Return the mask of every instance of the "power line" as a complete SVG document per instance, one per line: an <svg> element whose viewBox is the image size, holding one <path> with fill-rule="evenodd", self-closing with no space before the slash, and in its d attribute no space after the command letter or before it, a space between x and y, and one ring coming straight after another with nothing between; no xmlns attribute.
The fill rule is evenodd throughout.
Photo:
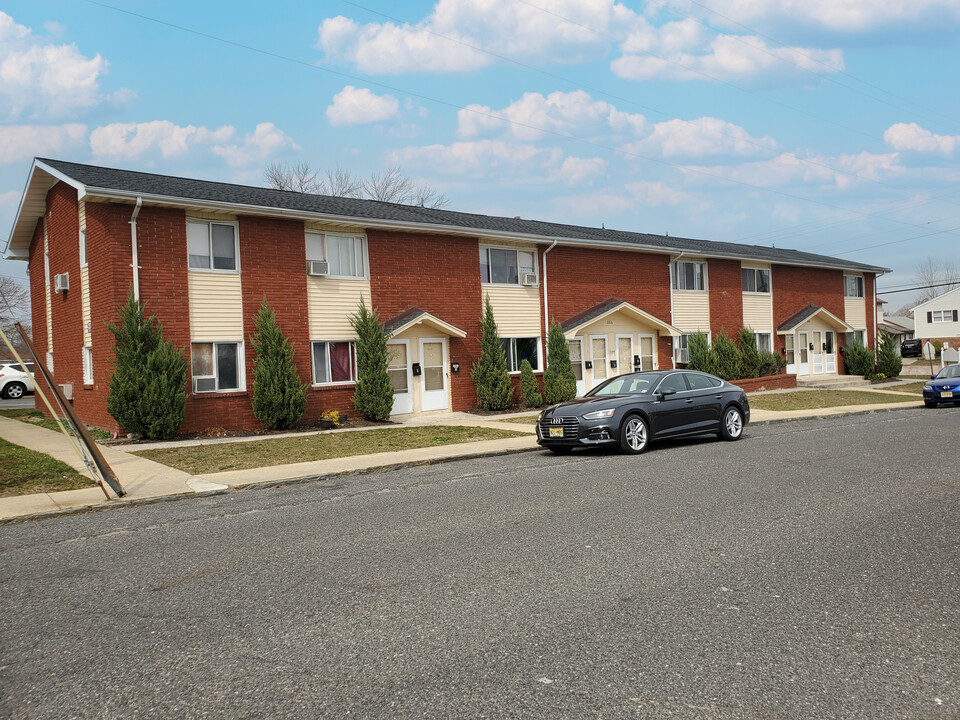
<svg viewBox="0 0 960 720"><path fill-rule="evenodd" d="M547 135L572 141L609 152L639 159L676 169L684 173L689 172L736 185L818 205L842 212L854 213L866 217L876 217L880 216L845 208L823 201L723 176L695 166L686 166L620 148L613 147L581 137L510 119L492 112L487 112L405 89L346 72L331 69L322 65L301 60L288 56L163 20L94 0L85 0L87 3L221 43L280 60L354 81L361 82L394 92L401 93L429 102L520 127L537 131ZM916 224L890 218L880 218L888 221L910 227L923 227Z"/></svg>
<svg viewBox="0 0 960 720"><path fill-rule="evenodd" d="M878 295L883 295L914 291L924 289L943 287L953 287L960 286L960 282L954 281L955 282L950 282L934 284L922 285L902 289L892 290L877 290Z"/></svg>

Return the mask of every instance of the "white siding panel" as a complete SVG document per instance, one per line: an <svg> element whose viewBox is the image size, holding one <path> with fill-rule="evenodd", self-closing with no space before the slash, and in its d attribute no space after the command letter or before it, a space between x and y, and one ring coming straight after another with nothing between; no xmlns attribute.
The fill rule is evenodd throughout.
<svg viewBox="0 0 960 720"><path fill-rule="evenodd" d="M241 279L239 274L188 272L189 312L192 341L213 340L242 340L244 336Z"/></svg>
<svg viewBox="0 0 960 720"><path fill-rule="evenodd" d="M81 302L84 345L88 346L92 345L90 297L89 274L89 267L81 267L80 272L81 294Z"/></svg>
<svg viewBox="0 0 960 720"><path fill-rule="evenodd" d="M772 296L768 295L745 295L743 297L743 322L745 327L751 328L756 332L773 332L772 321Z"/></svg>
<svg viewBox="0 0 960 720"><path fill-rule="evenodd" d="M866 322L865 298L845 298L845 319L848 324L857 329L864 329L867 327Z"/></svg>
<svg viewBox="0 0 960 720"><path fill-rule="evenodd" d="M332 340L353 338L355 334L349 320L349 316L357 313L362 298L368 308L373 308L369 281L343 279L307 277L307 292L310 340ZM380 318L385 321L390 318Z"/></svg>
<svg viewBox="0 0 960 720"><path fill-rule="evenodd" d="M709 296L707 292L691 292L673 291L673 325L683 332L710 332L710 319Z"/></svg>
<svg viewBox="0 0 960 720"><path fill-rule="evenodd" d="M489 285L482 288L484 294L489 295L500 337L532 337L541 335L540 287L509 287Z"/></svg>

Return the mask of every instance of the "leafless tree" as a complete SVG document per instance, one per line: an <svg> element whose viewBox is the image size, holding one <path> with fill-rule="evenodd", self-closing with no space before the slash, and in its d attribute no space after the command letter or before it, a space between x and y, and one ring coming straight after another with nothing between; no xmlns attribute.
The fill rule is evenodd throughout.
<svg viewBox="0 0 960 720"><path fill-rule="evenodd" d="M952 261L939 259L928 255L923 261L919 263L916 270L917 284L922 286L937 285L939 287L924 287L917 292L917 304L925 302L954 289L960 286L960 271Z"/></svg>
<svg viewBox="0 0 960 720"><path fill-rule="evenodd" d="M317 178L317 172L313 170L308 162L304 161L288 164L276 161L269 164L264 170L265 179L269 187L280 190L317 194L321 192L322 183Z"/></svg>
<svg viewBox="0 0 960 720"><path fill-rule="evenodd" d="M14 325L18 321L22 324L27 334L31 334L29 319L30 313L30 297L29 288L26 281L6 276L0 276L0 327L19 353L22 355L28 351ZM0 343L0 357L7 357L10 353L5 344Z"/></svg>
<svg viewBox="0 0 960 720"><path fill-rule="evenodd" d="M348 170L344 169L339 164L333 169L328 169L325 177L320 184L320 193L336 197L344 197L359 198L363 196L363 186L362 182L356 179Z"/></svg>
<svg viewBox="0 0 960 720"><path fill-rule="evenodd" d="M274 189L342 197L364 198L387 202L433 208L442 208L448 204L448 200L442 192L427 185L414 183L398 166L392 166L382 171L374 171L367 180L359 180L348 171L339 166L327 170L323 179L305 160L291 164L273 162L264 169L265 184Z"/></svg>

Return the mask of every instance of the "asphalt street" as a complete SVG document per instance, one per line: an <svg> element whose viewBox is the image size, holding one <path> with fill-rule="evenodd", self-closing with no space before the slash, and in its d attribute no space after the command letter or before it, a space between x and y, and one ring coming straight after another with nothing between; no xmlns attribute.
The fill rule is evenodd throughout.
<svg viewBox="0 0 960 720"><path fill-rule="evenodd" d="M799 718L960 718L960 527L960 408L890 412L751 427L738 444L707 438L660 445L638 458L591 451L562 458L539 452L421 467L0 526L0 716L14 718L383 718L682 718L720 720Z"/></svg>

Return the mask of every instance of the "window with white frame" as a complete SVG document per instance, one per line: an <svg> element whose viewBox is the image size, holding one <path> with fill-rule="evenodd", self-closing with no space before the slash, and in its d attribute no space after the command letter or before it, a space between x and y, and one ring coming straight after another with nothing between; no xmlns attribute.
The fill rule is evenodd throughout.
<svg viewBox="0 0 960 720"><path fill-rule="evenodd" d="M706 263L700 262L679 261L671 264L672 287L676 290L685 290L702 291L706 289Z"/></svg>
<svg viewBox="0 0 960 720"><path fill-rule="evenodd" d="M538 362L540 337L520 337L516 338L500 338L506 358L509 372L519 372L523 360L528 360L535 371L541 370Z"/></svg>
<svg viewBox="0 0 960 720"><path fill-rule="evenodd" d="M933 323L937 323L958 322L958 310L936 310L936 311L927 311L928 322Z"/></svg>
<svg viewBox="0 0 960 720"><path fill-rule="evenodd" d="M305 236L306 252L307 261L324 261L328 263L328 275L334 277L357 278L363 278L367 276L366 265L366 238L362 236L338 235L314 232L306 232Z"/></svg>
<svg viewBox="0 0 960 720"><path fill-rule="evenodd" d="M86 385L92 385L94 381L93 374L93 369L92 348L88 346L84 346L82 349L82 367L83 383Z"/></svg>
<svg viewBox="0 0 960 720"><path fill-rule="evenodd" d="M770 352L772 351L772 333L755 333L756 344L757 350L761 352L765 351Z"/></svg>
<svg viewBox="0 0 960 720"><path fill-rule="evenodd" d="M770 273L769 269L744 267L742 270L742 291L748 293L757 293L770 294Z"/></svg>
<svg viewBox="0 0 960 720"><path fill-rule="evenodd" d="M195 220L187 220L188 267L193 270L202 270L226 272L236 272L238 268L238 235L236 223L215 222Z"/></svg>
<svg viewBox="0 0 960 720"><path fill-rule="evenodd" d="M79 252L80 266L83 267L87 266L88 262L87 257L86 230L84 229L79 231Z"/></svg>
<svg viewBox="0 0 960 720"><path fill-rule="evenodd" d="M347 384L355 382L357 376L355 343L351 341L315 341L311 343L312 349L313 385Z"/></svg>
<svg viewBox="0 0 960 720"><path fill-rule="evenodd" d="M522 250L484 246L480 246L481 282L487 284L522 284L523 275L536 274L536 252L532 250Z"/></svg>
<svg viewBox="0 0 960 720"><path fill-rule="evenodd" d="M710 333L689 333L674 338L674 358L676 362L685 364L689 362L689 343L691 338L695 335L700 334L705 336L709 346L710 340Z"/></svg>
<svg viewBox="0 0 960 720"><path fill-rule="evenodd" d="M844 291L845 297L860 298L864 298L864 280L862 276L856 275L844 275Z"/></svg>
<svg viewBox="0 0 960 720"><path fill-rule="evenodd" d="M242 344L237 342L191 343L191 364L194 393L234 391L243 389L242 359L243 361Z"/></svg>

